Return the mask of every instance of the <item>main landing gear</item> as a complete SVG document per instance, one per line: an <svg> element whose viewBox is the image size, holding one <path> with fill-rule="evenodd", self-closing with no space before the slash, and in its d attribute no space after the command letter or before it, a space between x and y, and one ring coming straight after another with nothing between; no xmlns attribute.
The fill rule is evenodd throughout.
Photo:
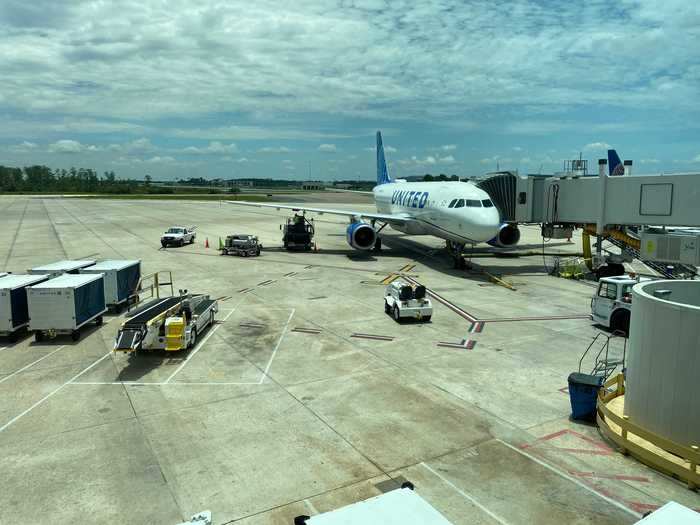
<svg viewBox="0 0 700 525"><path fill-rule="evenodd" d="M446 240L446 247L449 255L453 258L454 268L462 270L466 269L466 263L463 256L463 252L466 245L458 243L452 241Z"/></svg>
<svg viewBox="0 0 700 525"><path fill-rule="evenodd" d="M376 234L376 238L375 243L373 249L374 252L381 252L382 248L382 241L380 235L379 237L379 233L383 230L386 225L386 223L385 223L378 229L376 229L376 220L372 220L371 223L372 228L374 229Z"/></svg>

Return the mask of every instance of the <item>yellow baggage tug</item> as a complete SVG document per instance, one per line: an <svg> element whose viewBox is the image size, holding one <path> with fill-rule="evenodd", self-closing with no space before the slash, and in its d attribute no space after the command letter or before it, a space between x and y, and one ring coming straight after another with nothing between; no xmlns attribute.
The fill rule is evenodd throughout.
<svg viewBox="0 0 700 525"><path fill-rule="evenodd" d="M170 351L177 351L194 347L198 337L209 325L213 325L218 307L217 301L212 299L207 295L191 295L185 292L178 296L156 299L131 312L120 328L116 338L114 350L129 352L156 349Z"/></svg>

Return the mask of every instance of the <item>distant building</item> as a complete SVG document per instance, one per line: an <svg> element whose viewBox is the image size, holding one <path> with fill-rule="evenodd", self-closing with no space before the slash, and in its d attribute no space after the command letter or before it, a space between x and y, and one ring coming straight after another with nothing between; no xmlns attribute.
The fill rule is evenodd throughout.
<svg viewBox="0 0 700 525"><path fill-rule="evenodd" d="M318 181L306 181L301 183L301 189L305 191L315 191L324 190L325 186L322 182Z"/></svg>

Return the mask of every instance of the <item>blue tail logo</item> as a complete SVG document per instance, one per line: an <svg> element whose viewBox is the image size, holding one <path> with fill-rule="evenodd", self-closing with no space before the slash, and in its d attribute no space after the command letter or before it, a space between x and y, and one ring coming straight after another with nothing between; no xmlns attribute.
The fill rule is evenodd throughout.
<svg viewBox="0 0 700 525"><path fill-rule="evenodd" d="M392 182L392 179L389 177L386 164L384 149L382 139L381 132L377 130L376 139L377 170L377 185L379 185Z"/></svg>
<svg viewBox="0 0 700 525"><path fill-rule="evenodd" d="M624 166L617 153L615 149L611 149L607 151L608 155L608 160L609 176L615 176L624 175Z"/></svg>

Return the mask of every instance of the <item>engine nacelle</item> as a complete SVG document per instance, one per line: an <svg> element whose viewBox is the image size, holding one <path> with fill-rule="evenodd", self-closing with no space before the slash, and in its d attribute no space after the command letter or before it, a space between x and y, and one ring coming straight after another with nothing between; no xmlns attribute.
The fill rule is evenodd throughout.
<svg viewBox="0 0 700 525"><path fill-rule="evenodd" d="M505 223L501 225L501 226L497 235L487 243L496 247L508 247L516 245L520 239L520 231L516 225Z"/></svg>
<svg viewBox="0 0 700 525"><path fill-rule="evenodd" d="M360 250L369 250L374 247L377 237L376 232L372 226L363 222L354 222L349 224L346 231L347 235L347 242L352 248Z"/></svg>

